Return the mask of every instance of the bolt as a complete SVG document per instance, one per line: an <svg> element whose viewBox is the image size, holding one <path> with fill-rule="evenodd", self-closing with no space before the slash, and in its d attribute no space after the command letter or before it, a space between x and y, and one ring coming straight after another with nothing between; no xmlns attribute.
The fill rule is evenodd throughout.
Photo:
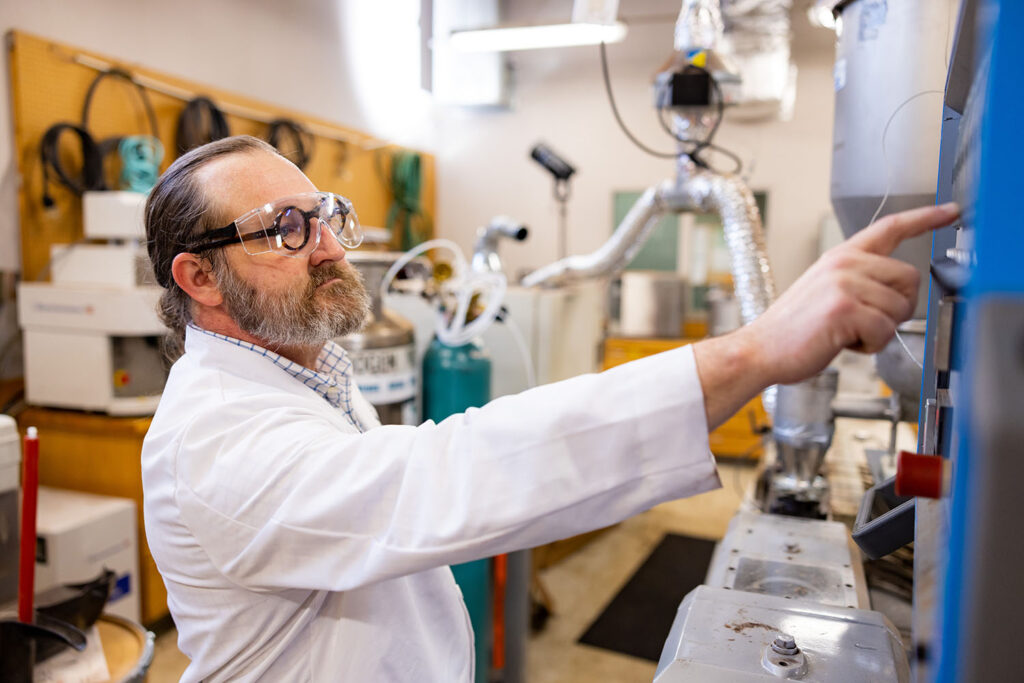
<svg viewBox="0 0 1024 683"><path fill-rule="evenodd" d="M778 633L771 646L773 651L780 655L791 656L798 654L799 650L792 635L782 633Z"/></svg>

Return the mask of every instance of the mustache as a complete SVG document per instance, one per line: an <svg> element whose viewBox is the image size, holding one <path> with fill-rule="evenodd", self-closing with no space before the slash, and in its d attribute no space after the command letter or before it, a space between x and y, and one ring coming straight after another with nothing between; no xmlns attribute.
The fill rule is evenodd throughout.
<svg viewBox="0 0 1024 683"><path fill-rule="evenodd" d="M333 279L340 279L345 280L348 274L342 267L335 263L325 263L311 270L310 276L309 290L313 291L321 285Z"/></svg>

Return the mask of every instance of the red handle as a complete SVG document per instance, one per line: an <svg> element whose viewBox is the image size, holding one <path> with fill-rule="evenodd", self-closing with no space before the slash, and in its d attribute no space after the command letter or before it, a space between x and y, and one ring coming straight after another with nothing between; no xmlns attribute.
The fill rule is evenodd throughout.
<svg viewBox="0 0 1024 683"><path fill-rule="evenodd" d="M937 499L948 495L950 474L949 469L949 461L941 456L919 454L907 451L901 451L898 456L895 489L896 494L901 496L924 497Z"/></svg>
<svg viewBox="0 0 1024 683"><path fill-rule="evenodd" d="M23 452L22 505L20 547L18 609L19 620L26 623L33 623L34 572L35 568L36 528L38 485L38 440L36 427L29 427L25 436Z"/></svg>

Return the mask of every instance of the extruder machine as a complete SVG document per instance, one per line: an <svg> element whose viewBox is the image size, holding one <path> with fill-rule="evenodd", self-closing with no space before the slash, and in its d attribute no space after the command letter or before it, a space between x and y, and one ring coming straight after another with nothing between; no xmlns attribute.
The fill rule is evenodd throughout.
<svg viewBox="0 0 1024 683"><path fill-rule="evenodd" d="M957 200L965 210L960 224L936 233L933 243L918 452L937 459L903 456L900 475L920 496L916 498L914 640L915 673L917 681L1020 681L1024 676L1024 640L1019 625L1024 609L1024 590L1020 583L1024 554L1018 485L1024 478L1024 268L1024 230L1019 191L1019 165L1024 149L1018 117L1024 104L1021 75L1024 64L1024 4L1016 0L965 0L962 5L945 89L937 201Z"/></svg>
<svg viewBox="0 0 1024 683"><path fill-rule="evenodd" d="M1024 104L1024 3L1017 0L818 0L837 19L836 122L831 199L846 236L883 215L920 205L958 201L964 211L960 221L905 246L896 255L920 267L923 291L915 318L876 360L878 372L895 393L889 404L847 404L835 399L835 378L826 373L800 388L780 388L774 413L778 468L770 472L762 511L740 511L716 552L704 584L685 597L665 646L654 681L901 681L1024 681L1024 637L1018 624L1024 613L1024 541L1016 491L1024 476L1024 236L1018 177L1024 146L1019 123ZM894 477L881 477L865 495L851 537L842 523L828 520L827 487L818 472L837 416L886 420L911 421L917 414L917 451L897 454ZM861 557L883 558L913 543L913 627L909 639L872 607L865 586ZM803 443L790 437L812 434L820 438Z"/></svg>

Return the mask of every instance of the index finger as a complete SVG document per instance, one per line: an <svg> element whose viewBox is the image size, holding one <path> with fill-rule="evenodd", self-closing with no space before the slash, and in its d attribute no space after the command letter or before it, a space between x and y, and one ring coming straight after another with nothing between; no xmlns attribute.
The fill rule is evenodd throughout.
<svg viewBox="0 0 1024 683"><path fill-rule="evenodd" d="M960 215L960 208L954 201L940 206L924 207L888 215L865 228L850 238L848 242L866 251L886 256L892 253L902 241L949 224Z"/></svg>

